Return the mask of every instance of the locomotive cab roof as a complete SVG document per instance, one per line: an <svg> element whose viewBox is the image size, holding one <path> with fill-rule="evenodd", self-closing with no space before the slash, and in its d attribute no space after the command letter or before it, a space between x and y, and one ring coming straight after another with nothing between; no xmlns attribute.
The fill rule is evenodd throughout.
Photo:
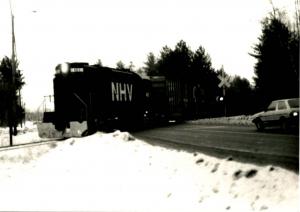
<svg viewBox="0 0 300 212"><path fill-rule="evenodd" d="M108 80L112 80L113 79L123 81L121 80L129 79L136 82L143 81L142 77L135 72L134 72L129 69L119 69L102 66L96 65L98 64L92 65L87 64L89 63L80 62L76 62L74 63L70 63L60 64L56 66L56 71L55 78L59 79L63 79L74 80L84 79L90 82L92 82L96 79Z"/></svg>
<svg viewBox="0 0 300 212"><path fill-rule="evenodd" d="M83 72L81 73L97 72L101 71L102 72L119 72L125 74L133 75L137 75L137 74L129 69L119 69L102 66L96 65L89 65L88 63L84 62L75 62L69 63L71 62L67 62L65 63L59 64L55 67L55 71L56 75L66 75L72 73Z"/></svg>

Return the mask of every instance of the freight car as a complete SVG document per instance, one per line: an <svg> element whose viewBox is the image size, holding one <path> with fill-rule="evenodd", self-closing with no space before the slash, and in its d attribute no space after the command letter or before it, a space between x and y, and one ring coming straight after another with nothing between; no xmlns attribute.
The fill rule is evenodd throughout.
<svg viewBox="0 0 300 212"><path fill-rule="evenodd" d="M171 79L161 76L151 77L146 79L139 76L138 74L127 69L116 69L83 63L67 63L56 66L56 73L53 81L54 93L54 112L44 112L43 124L38 125L40 137L55 137L47 125L45 128L45 123L52 123L56 130L61 133L56 137L65 136L79 136L92 133L96 131L110 128L127 129L136 129L145 125L166 122L173 120L181 121L196 114L193 109L196 102L195 91L195 87L181 80Z"/></svg>
<svg viewBox="0 0 300 212"><path fill-rule="evenodd" d="M191 119L197 116L197 106L198 99L196 90L200 87L188 81L182 80L183 79L170 78L163 76L153 76L149 78L150 84L149 108L149 116L153 119L155 123L160 122L167 122L171 120L177 121L183 121L187 119Z"/></svg>

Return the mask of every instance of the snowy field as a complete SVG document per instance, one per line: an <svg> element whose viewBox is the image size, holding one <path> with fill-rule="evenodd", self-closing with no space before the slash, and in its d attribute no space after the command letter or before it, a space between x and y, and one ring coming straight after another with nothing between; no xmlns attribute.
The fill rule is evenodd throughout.
<svg viewBox="0 0 300 212"><path fill-rule="evenodd" d="M220 159L205 155L200 152L189 152L151 145L136 139L126 132L117 131L113 133L99 133L83 138L72 138L62 141L49 143L42 145L33 145L23 148L15 148L4 151L0 149L0 211L92 211L169 211L202 211L238 211L299 211L298 174L276 166L261 166L237 162L231 157ZM14 138L16 142L39 141L35 125L27 123L21 134ZM6 142L8 134L7 129L0 129L0 142Z"/></svg>

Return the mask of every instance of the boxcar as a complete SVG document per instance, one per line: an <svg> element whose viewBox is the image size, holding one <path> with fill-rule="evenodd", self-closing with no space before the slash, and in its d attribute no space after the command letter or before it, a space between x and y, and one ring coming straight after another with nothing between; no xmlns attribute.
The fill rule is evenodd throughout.
<svg viewBox="0 0 300 212"><path fill-rule="evenodd" d="M198 87L194 84L180 79L174 79L163 76L154 76L150 78L151 86L150 99L149 101L151 105L150 107L151 117L156 121L168 121L170 120L181 121L195 117L197 106L196 108L198 98L197 97L197 91Z"/></svg>

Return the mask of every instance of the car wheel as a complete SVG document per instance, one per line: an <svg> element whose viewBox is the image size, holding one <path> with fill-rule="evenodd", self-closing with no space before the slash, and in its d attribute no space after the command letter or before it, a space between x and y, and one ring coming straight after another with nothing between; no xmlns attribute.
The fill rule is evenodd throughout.
<svg viewBox="0 0 300 212"><path fill-rule="evenodd" d="M259 118L255 123L257 130L260 131L264 130L264 124L263 123Z"/></svg>

